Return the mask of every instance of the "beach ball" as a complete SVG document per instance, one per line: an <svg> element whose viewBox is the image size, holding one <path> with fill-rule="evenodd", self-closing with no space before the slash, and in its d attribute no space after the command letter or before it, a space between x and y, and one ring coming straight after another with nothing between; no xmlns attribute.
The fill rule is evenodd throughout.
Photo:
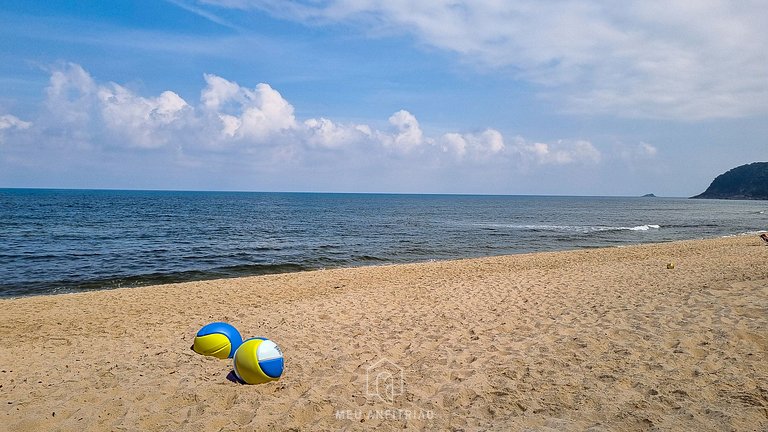
<svg viewBox="0 0 768 432"><path fill-rule="evenodd" d="M284 366L284 361L282 352L278 346L272 341L268 339L259 337L248 339L243 342L234 354L234 370L235 374L239 380L247 384L259 384L278 380L283 372Z"/></svg>
<svg viewBox="0 0 768 432"><path fill-rule="evenodd" d="M193 349L197 353L222 359L232 358L235 352L242 342L242 338L238 330L230 324L223 322L215 322L203 326L198 332L194 340Z"/></svg>

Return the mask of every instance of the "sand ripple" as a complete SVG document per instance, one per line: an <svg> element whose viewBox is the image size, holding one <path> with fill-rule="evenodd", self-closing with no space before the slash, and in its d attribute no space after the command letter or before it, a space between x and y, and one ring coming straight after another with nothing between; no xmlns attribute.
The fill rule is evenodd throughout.
<svg viewBox="0 0 768 432"><path fill-rule="evenodd" d="M478 430L745 430L768 430L768 249L754 236L633 247L538 254L409 265L344 269L0 301L1 384L0 423L8 430L200 430L346 430L369 429ZM286 373L278 383L245 387L228 380L231 363L194 354L189 348L199 326L218 319L234 323L245 336L266 335L280 344L286 356ZM366 378L382 372L393 374L377 390Z"/></svg>

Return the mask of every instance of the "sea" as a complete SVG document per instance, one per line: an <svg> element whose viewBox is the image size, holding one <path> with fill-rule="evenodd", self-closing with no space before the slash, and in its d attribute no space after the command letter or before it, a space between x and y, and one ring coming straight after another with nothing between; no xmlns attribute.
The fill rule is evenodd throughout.
<svg viewBox="0 0 768 432"><path fill-rule="evenodd" d="M405 263L535 252L605 247L750 234L768 229L768 201L696 200L681 198L614 197L444 195L152 191L0 189L0 297L39 295L332 268Z"/></svg>

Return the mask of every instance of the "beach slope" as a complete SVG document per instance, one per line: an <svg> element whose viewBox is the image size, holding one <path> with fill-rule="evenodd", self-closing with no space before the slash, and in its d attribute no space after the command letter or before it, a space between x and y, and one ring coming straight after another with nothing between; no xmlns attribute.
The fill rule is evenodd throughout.
<svg viewBox="0 0 768 432"><path fill-rule="evenodd" d="M12 431L67 430L356 430L360 429L489 430L744 430L768 430L768 249L756 235L729 238L404 265L328 270L62 295L0 300L0 423ZM231 362L198 355L190 350L196 330L210 321L229 321L246 336L266 336L279 343L286 357L286 368L282 380L254 387L232 381Z"/></svg>

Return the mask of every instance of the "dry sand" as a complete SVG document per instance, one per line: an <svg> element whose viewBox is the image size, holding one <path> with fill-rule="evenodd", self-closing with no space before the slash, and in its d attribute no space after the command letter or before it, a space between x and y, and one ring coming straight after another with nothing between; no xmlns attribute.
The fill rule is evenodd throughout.
<svg viewBox="0 0 768 432"><path fill-rule="evenodd" d="M60 430L355 430L359 429L490 430L718 430L763 431L768 429L768 248L755 236L627 247L404 265L330 270L85 293L1 300L0 429L35 431ZM266 336L279 343L286 356L286 371L280 381L252 387L230 381L231 362L195 354L189 349L200 326L219 319L235 324L245 336ZM392 373L394 386L377 394L373 386L366 388L366 373Z"/></svg>

